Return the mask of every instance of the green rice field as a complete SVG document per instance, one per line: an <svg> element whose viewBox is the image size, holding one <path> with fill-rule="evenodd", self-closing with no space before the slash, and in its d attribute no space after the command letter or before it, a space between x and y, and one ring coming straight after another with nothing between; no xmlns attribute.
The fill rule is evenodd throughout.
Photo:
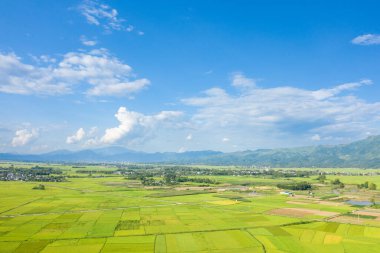
<svg viewBox="0 0 380 253"><path fill-rule="evenodd" d="M45 190L32 190L36 182L0 181L0 252L51 253L140 252L172 253L181 252L213 252L217 253L266 252L270 253L289 252L326 252L339 253L380 252L380 221L375 217L371 219L351 214L359 208L344 203L311 198L300 192L293 197L281 195L274 185L277 179L271 179L255 177L214 177L222 183L210 189L188 189L192 184L169 187L143 187L138 181L128 180L119 174L99 177L82 176L69 178L67 182L44 182ZM239 182L253 182L249 189L235 190ZM348 183L364 180L346 176L340 178ZM316 195L330 194L327 190L320 190ZM76 171L70 170L69 174L74 175Z"/></svg>

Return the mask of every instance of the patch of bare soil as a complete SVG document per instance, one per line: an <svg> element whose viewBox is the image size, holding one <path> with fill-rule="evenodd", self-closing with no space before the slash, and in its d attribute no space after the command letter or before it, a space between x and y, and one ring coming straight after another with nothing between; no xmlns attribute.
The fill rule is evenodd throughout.
<svg viewBox="0 0 380 253"><path fill-rule="evenodd" d="M370 216L377 217L377 220L379 220L380 216L380 210L374 209L363 209L365 210L361 210L353 212L355 214Z"/></svg>
<svg viewBox="0 0 380 253"><path fill-rule="evenodd" d="M341 223L356 224L364 224L365 220L365 219L358 218L347 216L340 216L329 219L329 221Z"/></svg>
<svg viewBox="0 0 380 253"><path fill-rule="evenodd" d="M295 217L303 217L311 215L325 216L326 217L337 215L339 213L333 212L323 211L314 209L298 208L281 208L279 209L274 209L269 211L268 214L272 214L277 215Z"/></svg>
<svg viewBox="0 0 380 253"><path fill-rule="evenodd" d="M340 202L324 201L317 201L318 204L326 205L331 206L341 206L345 204L341 202Z"/></svg>

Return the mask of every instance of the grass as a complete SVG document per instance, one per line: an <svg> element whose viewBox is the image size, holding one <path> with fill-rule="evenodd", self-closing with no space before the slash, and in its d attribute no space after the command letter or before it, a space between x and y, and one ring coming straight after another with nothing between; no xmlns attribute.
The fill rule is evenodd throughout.
<svg viewBox="0 0 380 253"><path fill-rule="evenodd" d="M179 196L192 195L205 194L209 193L213 193L215 191L195 191L188 190L184 191L166 191L150 194L149 193L148 197L158 198L171 197Z"/></svg>

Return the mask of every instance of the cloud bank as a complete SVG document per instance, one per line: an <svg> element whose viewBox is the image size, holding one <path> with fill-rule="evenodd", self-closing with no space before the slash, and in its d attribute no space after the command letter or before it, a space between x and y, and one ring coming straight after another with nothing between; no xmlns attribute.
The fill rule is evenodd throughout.
<svg viewBox="0 0 380 253"><path fill-rule="evenodd" d="M0 92L5 93L29 95L27 94L59 95L71 93L80 87L85 88L84 93L91 96L128 96L138 92L150 84L149 80L145 78L135 79L133 72L131 67L110 54L106 49L100 49L87 52L72 52L66 53L60 61L55 59L44 64L45 65L37 64L33 65L22 62L22 59L13 53L5 54L0 54Z"/></svg>
<svg viewBox="0 0 380 253"><path fill-rule="evenodd" d="M241 74L232 79L231 85L238 88L238 92L233 94L217 87L205 90L201 96L186 98L181 101L186 105L197 109L190 119L192 126L205 136L217 136L225 141L224 136L230 136L239 143L244 144L245 148L260 147L270 147L274 144L281 146L310 145L308 141L347 140L365 137L369 134L379 133L380 121L380 102L371 103L366 102L353 95L356 89L372 84L371 80L365 79L361 81L341 84L334 87L325 89L311 90L292 87L261 88L256 86L252 80ZM239 90L242 85L245 90Z"/></svg>

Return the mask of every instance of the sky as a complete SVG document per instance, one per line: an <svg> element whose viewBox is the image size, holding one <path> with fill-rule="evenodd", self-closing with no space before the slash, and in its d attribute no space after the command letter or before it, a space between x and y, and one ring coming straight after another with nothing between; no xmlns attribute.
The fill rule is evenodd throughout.
<svg viewBox="0 0 380 253"><path fill-rule="evenodd" d="M59 1L1 0L0 6L0 152L25 153L41 153L64 149L71 150L92 149L110 146L122 146L128 149L149 152L212 150L228 152L269 148L343 144L380 134L380 21L378 1L343 1L225 0L159 1L123 0L77 0Z"/></svg>

